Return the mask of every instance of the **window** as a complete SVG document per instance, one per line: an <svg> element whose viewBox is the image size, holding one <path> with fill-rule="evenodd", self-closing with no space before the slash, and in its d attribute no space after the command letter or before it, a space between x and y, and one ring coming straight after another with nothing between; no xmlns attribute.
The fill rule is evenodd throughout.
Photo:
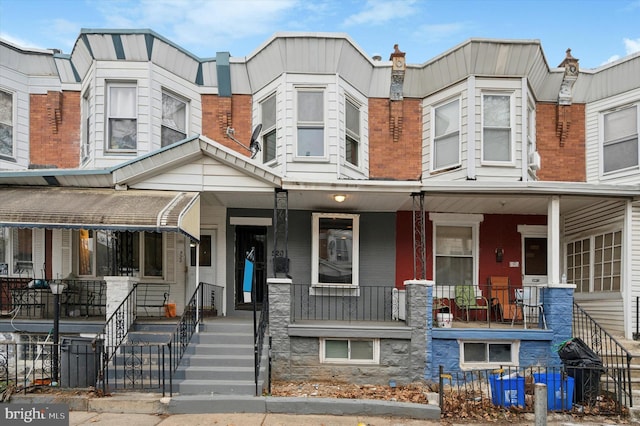
<svg viewBox="0 0 640 426"><path fill-rule="evenodd" d="M303 89L297 91L297 156L302 157L325 157L324 129L324 92L320 90Z"/></svg>
<svg viewBox="0 0 640 426"><path fill-rule="evenodd" d="M640 121L638 117L638 107L636 105L605 114L603 118L603 173L609 173L633 168L637 169L640 163L640 159L638 137L638 122Z"/></svg>
<svg viewBox="0 0 640 426"><path fill-rule="evenodd" d="M103 276L113 274L112 262L117 262L117 270L120 275L127 275L153 277L163 277L163 234L151 232L115 232L99 230L79 230L78 235L78 276ZM141 274L140 263L141 257L143 261L143 269Z"/></svg>
<svg viewBox="0 0 640 426"><path fill-rule="evenodd" d="M473 229L469 226L436 226L435 232L436 274L436 282L440 285L447 285L470 284L474 283L473 278L474 272Z"/></svg>
<svg viewBox="0 0 640 426"><path fill-rule="evenodd" d="M13 94L0 90L0 156L13 157L14 155L14 147L13 136L14 132L13 113L14 112L13 105Z"/></svg>
<svg viewBox="0 0 640 426"><path fill-rule="evenodd" d="M529 103L527 110L527 156L528 154L527 162L529 170L534 174L540 167L540 158L537 152L536 139L536 113L535 106Z"/></svg>
<svg viewBox="0 0 640 426"><path fill-rule="evenodd" d="M162 114L161 137L161 146L164 147L186 138L187 133L186 129L187 103L173 95L163 92L162 95Z"/></svg>
<svg viewBox="0 0 640 426"><path fill-rule="evenodd" d="M33 276L33 236L32 229L20 228L0 228L0 275L9 275Z"/></svg>
<svg viewBox="0 0 640 426"><path fill-rule="evenodd" d="M456 166L460 164L460 114L459 100L455 100L434 108L432 111L433 123L433 155L432 168L435 170Z"/></svg>
<svg viewBox="0 0 640 426"><path fill-rule="evenodd" d="M341 284L358 286L359 250L359 215L345 214L335 214L313 213L312 217L313 223L312 259L312 281L313 285L324 284Z"/></svg>
<svg viewBox="0 0 640 426"><path fill-rule="evenodd" d="M320 340L320 363L338 363L379 364L379 349L380 343L378 339L332 339L326 338Z"/></svg>
<svg viewBox="0 0 640 426"><path fill-rule="evenodd" d="M276 144L277 140L276 127L276 95L272 94L263 101L260 104L262 119L262 138L263 162L266 163L275 159L276 155Z"/></svg>
<svg viewBox="0 0 640 426"><path fill-rule="evenodd" d="M512 156L511 102L511 95L493 94L485 94L483 97L483 146L482 144L483 155L482 160L488 162L512 162Z"/></svg>
<svg viewBox="0 0 640 426"><path fill-rule="evenodd" d="M461 365L468 367L475 366L484 366L482 367L493 366L498 367L504 365L518 365L517 358L519 350L519 342L485 342L463 341L460 346L460 355Z"/></svg>
<svg viewBox="0 0 640 426"><path fill-rule="evenodd" d="M620 291L621 287L622 259L622 231L617 231L601 233L567 243L567 256L566 260L567 268L567 281L576 285L576 291L584 293L591 292L603 292Z"/></svg>
<svg viewBox="0 0 640 426"><path fill-rule="evenodd" d="M348 99L347 98L345 105L345 120L346 124L345 141L345 154L347 162L355 166L359 166L360 128L360 113L359 108L355 103Z"/></svg>
<svg viewBox="0 0 640 426"><path fill-rule="evenodd" d="M114 152L131 152L136 150L137 146L137 137L136 88L134 84L128 84L121 83L117 84L108 84L108 150Z"/></svg>
<svg viewBox="0 0 640 426"><path fill-rule="evenodd" d="M90 150L91 111L90 98L90 92L87 90L83 96L82 103L82 116L85 118L82 122L83 125L82 134L83 139L82 143L81 156L81 161L84 161L88 159Z"/></svg>

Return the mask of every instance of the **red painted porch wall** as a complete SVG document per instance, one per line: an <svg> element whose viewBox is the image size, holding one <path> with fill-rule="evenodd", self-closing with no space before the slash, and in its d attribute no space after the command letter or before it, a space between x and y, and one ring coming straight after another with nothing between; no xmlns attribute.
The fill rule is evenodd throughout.
<svg viewBox="0 0 640 426"><path fill-rule="evenodd" d="M546 216L530 215L504 215L486 214L480 225L480 242L479 273L478 277L481 288L485 286L490 276L508 276L512 285L520 285L522 281L522 270L521 235L517 230L517 225L546 225ZM497 262L495 250L500 247L504 252L502 262ZM518 262L518 267L510 267L509 262Z"/></svg>
<svg viewBox="0 0 640 426"><path fill-rule="evenodd" d="M517 285L521 284L521 263L522 259L521 248L521 234L517 232L517 225L546 225L546 216L532 215L496 215L486 214L480 225L479 283L483 289L490 275L508 276L512 284ZM411 211L401 211L397 213L396 230L396 287L402 288L405 280L413 279L413 217ZM433 229L432 222L427 220L425 225L426 241L426 261L427 279L433 279L433 245L432 241ZM499 246L503 249L504 253L502 262L497 262L495 252ZM518 267L510 267L509 262L518 262Z"/></svg>

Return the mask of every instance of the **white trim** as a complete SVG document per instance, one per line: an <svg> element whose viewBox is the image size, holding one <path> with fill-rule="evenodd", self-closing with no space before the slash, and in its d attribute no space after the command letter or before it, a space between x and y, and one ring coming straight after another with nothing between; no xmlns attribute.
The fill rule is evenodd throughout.
<svg viewBox="0 0 640 426"><path fill-rule="evenodd" d="M476 108L476 80L475 76L470 76L467 82L467 115L466 113L467 127L466 137L467 143L467 177L472 180L476 180Z"/></svg>
<svg viewBox="0 0 640 426"><path fill-rule="evenodd" d="M312 245L311 268L311 283L313 287L320 287L324 284L333 288L337 286L343 285L346 290L352 290L357 289L359 282L359 214L331 213L320 213L314 212L312 215ZM321 218L330 218L351 219L352 223L352 242L351 265L351 270L352 274L351 283L320 283L319 272L319 222Z"/></svg>
<svg viewBox="0 0 640 426"><path fill-rule="evenodd" d="M505 340L486 341L488 340L458 339L460 366L461 370L485 369L488 368L499 368L502 366L518 366L519 364L520 340L509 341ZM502 361L496 362L465 362L464 353L464 343L481 343L486 345L495 344L510 344L511 348L511 362L506 362Z"/></svg>
<svg viewBox="0 0 640 426"><path fill-rule="evenodd" d="M268 217L230 217L230 225L249 226L268 226L266 227L272 226L272 218Z"/></svg>
<svg viewBox="0 0 640 426"><path fill-rule="evenodd" d="M481 130L480 139L481 143L480 152L480 163L484 166L515 166L515 141L516 135L515 130L516 126L515 103L515 91L486 90L482 90L480 98L481 102L480 117L481 115ZM484 139L484 100L485 96L494 96L509 97L509 115L510 121L509 125L510 133L510 139L509 143L510 157L508 160L501 161L491 160L484 160L484 152L485 148Z"/></svg>
<svg viewBox="0 0 640 426"><path fill-rule="evenodd" d="M371 339L369 338L341 338L323 337L319 339L319 359L321 364L366 364L371 365L380 363L380 339L376 338ZM360 359L351 359L350 350L348 350L348 354L347 358L326 358L326 340L337 341L346 341L349 349L351 342L356 341L371 341L373 344L373 348L372 359L368 360Z"/></svg>
<svg viewBox="0 0 640 426"><path fill-rule="evenodd" d="M430 173L461 167L462 161L462 150L461 146L462 136L462 99L459 94L455 96L447 99L430 107L431 124L430 129L430 138L431 142L430 151ZM457 111L458 117L458 126L457 131L458 135L457 142L457 162L439 167L436 164L436 114L436 110L454 103L454 102L458 102L458 107Z"/></svg>
<svg viewBox="0 0 640 426"><path fill-rule="evenodd" d="M327 95L327 89L326 85L294 85L294 128L295 136L294 161L319 161L324 162L329 160L328 146L327 141L327 126L329 114ZM299 94L302 92L313 92L322 94L322 112L323 150L322 155L313 155L305 156L299 155L298 138L298 128L320 128L319 122L303 122L309 125L300 127L299 114Z"/></svg>

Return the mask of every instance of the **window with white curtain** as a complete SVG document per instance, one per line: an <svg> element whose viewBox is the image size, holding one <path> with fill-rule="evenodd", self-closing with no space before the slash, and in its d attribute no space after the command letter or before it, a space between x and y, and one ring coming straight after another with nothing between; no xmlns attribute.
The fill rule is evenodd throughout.
<svg viewBox="0 0 640 426"><path fill-rule="evenodd" d="M13 104L13 95L0 89L0 156L13 157L14 155L14 144L13 140L14 130L14 122L13 115L14 111Z"/></svg>
<svg viewBox="0 0 640 426"><path fill-rule="evenodd" d="M433 124L432 169L436 170L453 167L460 164L460 101L457 99L436 107L432 109Z"/></svg>
<svg viewBox="0 0 640 426"><path fill-rule="evenodd" d="M325 151L324 94L323 89L314 89L306 88L297 90L297 157L325 157Z"/></svg>
<svg viewBox="0 0 640 426"><path fill-rule="evenodd" d="M359 166L360 134L360 113L359 106L351 100L347 98L345 104L345 121L346 125L345 136L345 151L346 161L355 166Z"/></svg>
<svg viewBox="0 0 640 426"><path fill-rule="evenodd" d="M187 102L170 93L162 92L162 114L161 137L161 146L164 147L186 138L187 134Z"/></svg>
<svg viewBox="0 0 640 426"><path fill-rule="evenodd" d="M640 155L638 133L639 122L638 105L603 114L603 172L604 174L631 169L638 169L640 162Z"/></svg>
<svg viewBox="0 0 640 426"><path fill-rule="evenodd" d="M274 93L261 102L260 101L260 106L262 121L262 138L261 136L263 155L263 162L266 163L275 159L276 155L277 132L276 129L276 94Z"/></svg>
<svg viewBox="0 0 640 426"><path fill-rule="evenodd" d="M482 160L485 162L511 162L513 150L512 145L511 95L507 94L484 94L482 99L483 107Z"/></svg>
<svg viewBox="0 0 640 426"><path fill-rule="evenodd" d="M137 148L137 92L136 85L131 83L109 83L107 87L108 97L108 143L107 150L113 152L135 152Z"/></svg>
<svg viewBox="0 0 640 426"><path fill-rule="evenodd" d="M0 228L0 275L13 275L33 277L33 233L32 229L22 228L5 228Z"/></svg>

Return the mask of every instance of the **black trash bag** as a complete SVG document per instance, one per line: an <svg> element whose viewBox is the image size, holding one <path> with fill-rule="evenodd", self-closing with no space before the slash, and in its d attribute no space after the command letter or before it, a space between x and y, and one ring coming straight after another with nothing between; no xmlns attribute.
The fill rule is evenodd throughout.
<svg viewBox="0 0 640 426"><path fill-rule="evenodd" d="M603 365L602 361L598 355L579 338L576 337L569 340L562 345L558 350L558 354L562 361L566 365L592 367L602 367Z"/></svg>
<svg viewBox="0 0 640 426"><path fill-rule="evenodd" d="M575 401L581 403L585 403L589 405L595 404L600 391L600 381L601 375L605 372L602 361L598 355L579 338L572 338L561 346L558 351L559 356L565 366L568 375L574 378L575 384Z"/></svg>

